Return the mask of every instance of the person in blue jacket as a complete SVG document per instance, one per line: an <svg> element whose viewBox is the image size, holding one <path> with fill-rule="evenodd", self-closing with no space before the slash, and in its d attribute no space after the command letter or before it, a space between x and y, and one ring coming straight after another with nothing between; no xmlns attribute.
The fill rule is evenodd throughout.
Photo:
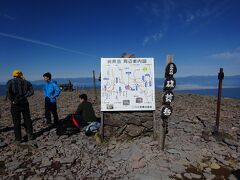
<svg viewBox="0 0 240 180"><path fill-rule="evenodd" d="M57 85L55 81L52 80L52 77L50 73L48 72L44 74L43 73L43 77L46 82L46 84L43 89L45 98L45 116L47 124L51 125L52 124L51 115L52 112L54 120L54 125L57 126L59 118L58 117L57 108L56 99L60 94L61 90L60 89Z"/></svg>

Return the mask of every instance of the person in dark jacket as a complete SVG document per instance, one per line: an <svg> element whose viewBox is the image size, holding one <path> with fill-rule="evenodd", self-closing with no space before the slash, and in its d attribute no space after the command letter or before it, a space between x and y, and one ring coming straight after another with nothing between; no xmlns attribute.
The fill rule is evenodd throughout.
<svg viewBox="0 0 240 180"><path fill-rule="evenodd" d="M71 114L70 113L67 117L62 120L57 129L57 134L60 135L64 134L68 130L72 131L69 133L71 134L75 134L73 133L79 132L80 128L86 126L95 121L100 123L100 118L98 118L95 116L95 112L94 110L91 102L87 101L87 96L86 94L82 94L80 95L79 96L80 103L78 106L77 110Z"/></svg>
<svg viewBox="0 0 240 180"><path fill-rule="evenodd" d="M48 72L44 74L43 73L43 77L46 82L46 84L43 89L45 98L45 117L47 121L47 124L51 125L52 123L51 117L51 113L53 114L54 122L55 127L58 123L58 118L56 98L60 95L61 90L60 89L57 85L55 81L52 80L52 77L50 73Z"/></svg>
<svg viewBox="0 0 240 180"><path fill-rule="evenodd" d="M30 114L29 105L27 98L31 96L35 93L34 92L32 85L29 81L25 80L21 71L19 70L14 70L12 74L13 78L7 82L7 98L10 100L11 104L11 113L14 126L15 141L17 144L21 143L22 139L21 130L21 114L22 114L24 121L24 126L27 133L28 139L29 140L33 140L33 128Z"/></svg>
<svg viewBox="0 0 240 180"><path fill-rule="evenodd" d="M75 114L80 116L82 121L86 122L88 123L93 121L97 119L95 115L95 113L91 102L87 101L87 95L85 94L81 94L80 96L79 94L80 104L79 104L77 109L75 113Z"/></svg>

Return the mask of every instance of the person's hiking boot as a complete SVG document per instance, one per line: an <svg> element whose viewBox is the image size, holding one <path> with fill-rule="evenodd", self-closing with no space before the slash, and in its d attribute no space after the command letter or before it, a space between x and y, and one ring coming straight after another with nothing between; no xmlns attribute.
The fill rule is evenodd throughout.
<svg viewBox="0 0 240 180"><path fill-rule="evenodd" d="M46 123L48 127L54 126L53 125L53 123L49 122Z"/></svg>
<svg viewBox="0 0 240 180"><path fill-rule="evenodd" d="M27 134L28 140L34 140L34 135L32 134Z"/></svg>
<svg viewBox="0 0 240 180"><path fill-rule="evenodd" d="M46 124L48 125L52 125L52 124L51 120L46 120Z"/></svg>
<svg viewBox="0 0 240 180"><path fill-rule="evenodd" d="M100 136L99 132L96 132L94 136L97 144L101 144L102 142L101 136Z"/></svg>
<svg viewBox="0 0 240 180"><path fill-rule="evenodd" d="M13 144L18 146L19 145L21 144L21 140L15 140L14 139Z"/></svg>
<svg viewBox="0 0 240 180"><path fill-rule="evenodd" d="M53 127L56 128L58 127L58 122L54 122Z"/></svg>

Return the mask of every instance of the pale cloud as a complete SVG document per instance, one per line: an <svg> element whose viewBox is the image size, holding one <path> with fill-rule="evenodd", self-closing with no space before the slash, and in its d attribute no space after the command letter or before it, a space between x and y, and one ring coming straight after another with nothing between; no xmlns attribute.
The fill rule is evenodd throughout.
<svg viewBox="0 0 240 180"><path fill-rule="evenodd" d="M171 19L177 19L182 26L194 24L197 32L199 29L199 27L203 27L209 24L221 16L230 8L228 5L231 2L228 0L215 1L205 0L200 0L196 3L192 1L187 0L183 1L173 0L163 0L159 1L146 1L139 3L136 7L137 11L141 14L146 21L148 25L152 25L155 29L150 35L143 37L143 45L153 42L161 40L161 38L167 36L168 31L173 24L171 24ZM161 35L156 35L156 32L161 32Z"/></svg>
<svg viewBox="0 0 240 180"><path fill-rule="evenodd" d="M209 57L213 59L226 60L240 60L240 47L237 48L231 51L227 51L213 54L209 56Z"/></svg>
<svg viewBox="0 0 240 180"><path fill-rule="evenodd" d="M163 33L161 32L157 33L156 33L152 35L148 36L145 37L143 41L143 45L145 45L151 41L155 41L156 42L160 40L163 36Z"/></svg>
<svg viewBox="0 0 240 180"><path fill-rule="evenodd" d="M4 18L5 19L12 20L12 21L16 19L12 16L8 14L1 12L0 13L0 17Z"/></svg>
<svg viewBox="0 0 240 180"><path fill-rule="evenodd" d="M146 1L141 3L143 4L138 4L136 7L136 8L140 13L145 15L145 20L154 24L158 24L159 26L159 30L157 30L157 33L154 33L150 35L144 37L143 41L143 45L145 45L148 43L152 42L156 42L158 41L167 33L170 22L170 19L173 11L175 7L175 5L174 1L170 0L167 1L165 0L161 1L152 2Z"/></svg>
<svg viewBox="0 0 240 180"><path fill-rule="evenodd" d="M7 14L4 14L3 17L10 20L15 20L15 18Z"/></svg>
<svg viewBox="0 0 240 180"><path fill-rule="evenodd" d="M195 12L187 11L186 10L185 14L181 15L180 16L183 22L184 20L186 23L190 23L195 21L196 20L206 18L210 16L211 16L214 11L211 12L206 6L205 8L196 10Z"/></svg>
<svg viewBox="0 0 240 180"><path fill-rule="evenodd" d="M145 37L143 41L143 45L145 45L150 41L150 37L148 36L146 37Z"/></svg>
<svg viewBox="0 0 240 180"><path fill-rule="evenodd" d="M196 21L200 21L200 25L208 24L216 18L220 16L229 8L228 3L230 3L231 2L227 0L217 1L204 1L202 0L203 6L199 7L195 7L195 9L186 8L185 10L180 13L179 14L178 16L180 20L181 21L188 24L193 23ZM189 5L189 7L194 7L191 5ZM191 2L192 1L188 2L191 3Z"/></svg>

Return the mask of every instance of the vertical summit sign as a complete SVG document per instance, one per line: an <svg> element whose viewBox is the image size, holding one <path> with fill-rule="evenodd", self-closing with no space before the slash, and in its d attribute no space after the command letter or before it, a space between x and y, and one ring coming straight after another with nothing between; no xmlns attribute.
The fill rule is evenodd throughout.
<svg viewBox="0 0 240 180"><path fill-rule="evenodd" d="M154 58L101 58L101 111L151 111L155 110L155 93L154 70Z"/></svg>

